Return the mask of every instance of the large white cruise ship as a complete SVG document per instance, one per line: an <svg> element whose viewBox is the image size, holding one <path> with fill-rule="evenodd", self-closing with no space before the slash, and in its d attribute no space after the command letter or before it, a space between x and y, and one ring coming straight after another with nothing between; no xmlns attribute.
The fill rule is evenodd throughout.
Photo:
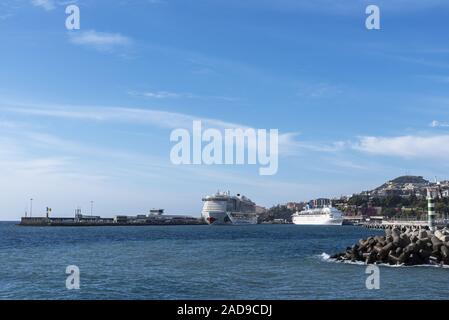
<svg viewBox="0 0 449 320"><path fill-rule="evenodd" d="M215 194L202 199L204 203L202 211L202 216L208 224L235 224L239 225L246 224L257 224L256 204L246 197L239 194L231 197L230 192L218 192Z"/></svg>
<svg viewBox="0 0 449 320"><path fill-rule="evenodd" d="M292 220L294 224L301 225L342 225L343 219L342 212L335 208L330 206L319 208L307 208L301 212L297 212L292 215Z"/></svg>

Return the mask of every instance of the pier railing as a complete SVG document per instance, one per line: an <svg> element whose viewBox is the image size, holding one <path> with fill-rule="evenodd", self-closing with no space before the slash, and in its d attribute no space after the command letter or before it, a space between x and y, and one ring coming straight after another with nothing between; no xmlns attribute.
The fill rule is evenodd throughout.
<svg viewBox="0 0 449 320"><path fill-rule="evenodd" d="M383 229L393 227L397 227L424 228L428 227L428 220L417 220L397 219L392 220L374 221L367 221L362 224L368 228ZM436 226L443 227L449 225L449 219L438 219L434 221Z"/></svg>

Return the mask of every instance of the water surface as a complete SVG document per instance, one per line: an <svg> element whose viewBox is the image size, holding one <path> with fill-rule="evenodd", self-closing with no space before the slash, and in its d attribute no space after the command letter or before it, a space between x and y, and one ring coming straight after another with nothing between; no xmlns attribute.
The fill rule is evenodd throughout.
<svg viewBox="0 0 449 320"><path fill-rule="evenodd" d="M333 227L314 227L290 225L218 226L153 226L131 227L19 227L12 223L0 223L0 299L449 299L449 269L430 267L380 267L381 277L380 290L367 290L365 284L366 279L365 266L329 262L322 258L322 253L332 254L343 250L361 238L382 232L353 226ZM67 290L65 286L66 277L65 270L68 265L77 265L81 273L81 290Z"/></svg>

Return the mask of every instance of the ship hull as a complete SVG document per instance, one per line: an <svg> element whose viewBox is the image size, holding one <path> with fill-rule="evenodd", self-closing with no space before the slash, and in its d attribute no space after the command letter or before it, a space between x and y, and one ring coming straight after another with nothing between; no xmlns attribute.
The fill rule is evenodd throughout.
<svg viewBox="0 0 449 320"><path fill-rule="evenodd" d="M250 214L248 215L244 215L234 216L233 212L232 214L231 212L229 215L231 221L233 225L248 225L257 224L257 216L255 215Z"/></svg>
<svg viewBox="0 0 449 320"><path fill-rule="evenodd" d="M205 212L203 211L202 215L207 224L212 225L221 225L232 224L232 222L226 212Z"/></svg>
<svg viewBox="0 0 449 320"><path fill-rule="evenodd" d="M306 216L297 216L292 219L293 223L297 225L331 225L340 226L344 223L342 218L331 218L327 216L308 217Z"/></svg>
<svg viewBox="0 0 449 320"><path fill-rule="evenodd" d="M241 214L238 216L230 212L203 212L202 215L205 221L210 225L248 225L257 224L257 216L251 215L246 216Z"/></svg>

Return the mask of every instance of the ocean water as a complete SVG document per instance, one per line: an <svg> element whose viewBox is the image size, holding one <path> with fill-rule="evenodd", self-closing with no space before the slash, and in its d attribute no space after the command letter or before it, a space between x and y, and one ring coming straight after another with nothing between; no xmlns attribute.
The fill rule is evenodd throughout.
<svg viewBox="0 0 449 320"><path fill-rule="evenodd" d="M289 225L221 226L153 226L131 227L68 227L40 228L20 227L12 223L0 223L0 299L449 299L449 269L436 267L380 267L380 290L366 290L366 266L332 262L325 259L323 253L330 254L342 251L362 237L382 233L353 226L335 227L313 227ZM68 265L77 265L80 270L80 290L67 290L65 284L67 276L65 272Z"/></svg>

